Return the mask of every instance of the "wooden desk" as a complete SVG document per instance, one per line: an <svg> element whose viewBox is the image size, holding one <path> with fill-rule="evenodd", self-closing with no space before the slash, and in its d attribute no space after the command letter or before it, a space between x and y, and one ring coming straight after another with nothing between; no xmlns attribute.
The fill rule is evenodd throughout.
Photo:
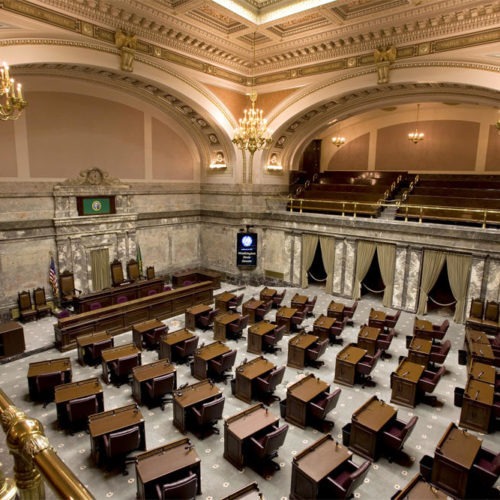
<svg viewBox="0 0 500 500"><path fill-rule="evenodd" d="M272 299L277 294L277 290L271 288L265 287L260 291L259 296L260 300L266 302Z"/></svg>
<svg viewBox="0 0 500 500"><path fill-rule="evenodd" d="M467 342L468 352L470 358L490 365L495 365L495 356L490 344L486 344L473 342Z"/></svg>
<svg viewBox="0 0 500 500"><path fill-rule="evenodd" d="M36 378L40 375L62 372L64 373L64 383L69 383L72 379L72 372L70 358L66 357L67 358L62 358L43 361L30 363L29 366L27 375L30 399L33 401L39 398L36 383Z"/></svg>
<svg viewBox="0 0 500 500"><path fill-rule="evenodd" d="M261 321L249 327L247 331L247 351L254 354L261 354L263 349L263 336L274 332L276 325L267 321Z"/></svg>
<svg viewBox="0 0 500 500"><path fill-rule="evenodd" d="M466 342L469 342L479 344L483 344L490 345L490 342L488 337L487 334L481 331L476 330L468 328L466 328L465 332L465 336Z"/></svg>
<svg viewBox="0 0 500 500"><path fill-rule="evenodd" d="M236 295L232 293L228 292L224 292L220 294L215 296L215 309L219 309L220 312L223 312L228 311L228 304L232 299L236 298Z"/></svg>
<svg viewBox="0 0 500 500"><path fill-rule="evenodd" d="M334 317L330 317L322 314L314 321L313 328L313 333L318 336L321 340L328 339L329 342L335 339L335 335L332 333L332 329L338 320Z"/></svg>
<svg viewBox="0 0 500 500"><path fill-rule="evenodd" d="M207 281L211 282L214 289L220 288L221 284L221 279L223 278L223 274L219 272L207 269L202 268L198 269L193 269L185 271L176 272L171 275L171 280L173 288L185 287L184 283L187 281L193 283L197 283Z"/></svg>
<svg viewBox="0 0 500 500"><path fill-rule="evenodd" d="M327 309L327 316L330 317L335 318L341 321L343 320L344 316L345 305L341 303L337 303L333 301L331 301Z"/></svg>
<svg viewBox="0 0 500 500"><path fill-rule="evenodd" d="M84 380L60 385L55 387L55 400L57 412L57 417L58 423L61 428L66 428L69 424L69 420L66 405L69 401L93 395L97 395L98 407L98 412L104 411L104 407L103 390L98 378L96 377Z"/></svg>
<svg viewBox="0 0 500 500"><path fill-rule="evenodd" d="M381 328L382 330L386 328L386 323L385 325L387 315L385 312L372 309L371 310L369 316L368 322L368 326L377 328Z"/></svg>
<svg viewBox="0 0 500 500"><path fill-rule="evenodd" d="M174 380L174 390L177 386L176 375L176 367L167 360L165 359L160 359L158 361L144 365L134 367L132 371L132 395L134 399L139 405L144 404L144 393L145 395L144 387L145 383L152 380L154 378L174 372L175 373Z"/></svg>
<svg viewBox="0 0 500 500"><path fill-rule="evenodd" d="M469 379L464 392L459 425L469 429L485 433L489 433L493 406L495 386L469 377Z"/></svg>
<svg viewBox="0 0 500 500"><path fill-rule="evenodd" d="M104 341L113 339L113 335L112 335L106 331L97 332L88 334L80 335L76 339L77 348L78 354L78 360L81 365L85 365L85 359L86 349L91 347L95 344Z"/></svg>
<svg viewBox="0 0 500 500"><path fill-rule="evenodd" d="M413 334L415 335L422 331L432 332L433 330L433 325L430 321L421 319L415 318L413 330Z"/></svg>
<svg viewBox="0 0 500 500"><path fill-rule="evenodd" d="M153 331L157 328L164 327L164 323L159 320L155 318L150 320L132 325L133 342L137 347L138 349L142 350L144 344L143 339L144 335Z"/></svg>
<svg viewBox="0 0 500 500"><path fill-rule="evenodd" d="M299 309L297 310L301 311L304 309L305 305L308 300L308 297L304 295L296 294L292 297L291 302L291 307L294 308Z"/></svg>
<svg viewBox="0 0 500 500"><path fill-rule="evenodd" d="M309 374L294 384L288 387L286 401L286 413L285 420L304 429L307 424L307 410L309 402L313 400L320 394L329 391L329 384L317 378L313 374Z"/></svg>
<svg viewBox="0 0 500 500"><path fill-rule="evenodd" d="M362 349L365 349L369 355L373 356L377 350L377 342L378 338L382 331L380 328L363 325L358 333L357 346Z"/></svg>
<svg viewBox="0 0 500 500"><path fill-rule="evenodd" d="M299 310L295 308L281 307L276 313L276 322L278 326L285 325L284 333L290 333L292 329L291 323L291 319Z"/></svg>
<svg viewBox="0 0 500 500"><path fill-rule="evenodd" d="M337 354L335 368L335 374L334 381L337 383L349 386L354 386L356 373L356 365L367 353L367 351L356 346L357 345L350 344L343 349Z"/></svg>
<svg viewBox="0 0 500 500"><path fill-rule="evenodd" d="M22 353L25 351L25 343L23 327L20 323L13 321L10 321L0 324L0 357L7 357Z"/></svg>
<svg viewBox="0 0 500 500"><path fill-rule="evenodd" d="M392 372L391 377L391 385L392 389L391 402L400 404L409 407L415 407L416 403L418 382L425 369L425 366L411 362L405 358L401 362L395 372Z"/></svg>
<svg viewBox="0 0 500 500"><path fill-rule="evenodd" d="M201 495L201 473L200 469L201 461L194 447L188 438L184 438L139 454L136 458L137 498L141 500L151 499L157 497L156 486L176 481L193 473L197 475L198 481L197 495Z"/></svg>
<svg viewBox="0 0 500 500"><path fill-rule="evenodd" d="M198 316L207 313L212 310L212 306L204 304L199 304L189 308L185 310L185 328L190 330L195 331Z"/></svg>
<svg viewBox="0 0 500 500"><path fill-rule="evenodd" d="M417 473L412 479L405 488L401 490L390 499L392 500L450 500L449 495L426 481Z"/></svg>
<svg viewBox="0 0 500 500"><path fill-rule="evenodd" d="M482 441L464 430L458 429L454 423L450 423L448 427L437 446L435 452L431 478L432 483L441 488L460 498L465 498L467 492L469 473L480 448L481 448Z"/></svg>
<svg viewBox="0 0 500 500"><path fill-rule="evenodd" d="M256 378L271 372L276 366L262 356L259 357L238 366L235 371L236 375L235 388L234 396L239 399L248 403L252 401L254 394L254 386L253 382Z"/></svg>
<svg viewBox="0 0 500 500"><path fill-rule="evenodd" d="M409 346L408 361L419 364L425 366L429 364L431 350L432 348L432 341L424 338L417 337L413 337Z"/></svg>
<svg viewBox="0 0 500 500"><path fill-rule="evenodd" d="M180 432L185 433L191 425L191 420L189 417L190 408L195 405L215 399L221 394L221 390L214 384L207 380L203 380L203 381L193 384L176 391L174 394L173 403L173 422Z"/></svg>
<svg viewBox="0 0 500 500"><path fill-rule="evenodd" d="M103 445L103 436L117 431L126 429L138 425L140 430L140 450L146 450L146 441L144 421L143 415L135 403L118 408L89 416L89 431L91 443L91 457L96 465L100 465L104 456Z"/></svg>
<svg viewBox="0 0 500 500"><path fill-rule="evenodd" d="M207 379L208 374L208 363L209 361L220 357L231 350L227 345L219 341L217 341L197 349L194 355L193 370L193 376L199 380Z"/></svg>
<svg viewBox="0 0 500 500"><path fill-rule="evenodd" d="M141 364L141 352L136 345L132 343L103 350L102 353L102 376L103 380L106 384L110 384L110 377L109 364L112 362L122 358L134 355L138 356L138 364Z"/></svg>
<svg viewBox="0 0 500 500"><path fill-rule="evenodd" d="M249 484L228 495L220 500L263 500L263 496L260 492L259 488L256 482L253 482Z"/></svg>
<svg viewBox="0 0 500 500"><path fill-rule="evenodd" d="M495 367L473 360L469 366L468 370L468 374L469 378L495 385L496 375L496 371Z"/></svg>
<svg viewBox="0 0 500 500"><path fill-rule="evenodd" d="M317 441L294 457L292 463L292 471L290 500L308 500L316 498L321 490L321 486L325 481L327 476L351 457L352 453L342 445L336 442L330 434L326 434Z"/></svg>
<svg viewBox="0 0 500 500"><path fill-rule="evenodd" d="M226 419L224 423L224 458L241 471L248 462L248 458L245 453L247 446L246 444L251 437L275 425L279 422L279 417L270 412L261 402L237 414Z"/></svg>
<svg viewBox="0 0 500 500"><path fill-rule="evenodd" d="M393 407L380 400L376 396L372 396L369 400L353 413L351 425L351 432L349 448L364 457L375 461L379 458L381 450L381 438L380 434L383 428L387 423L396 418L397 410Z"/></svg>
<svg viewBox="0 0 500 500"><path fill-rule="evenodd" d="M227 326L231 323L241 318L241 314L237 313L225 313L215 317L213 331L214 329L214 339L216 340L225 341L227 337Z"/></svg>
<svg viewBox="0 0 500 500"><path fill-rule="evenodd" d="M318 341L318 337L316 335L312 335L308 333L299 333L299 334L290 339L289 342L288 349L287 366L293 367L299 369L305 368L306 353L306 349L308 348Z"/></svg>
<svg viewBox="0 0 500 500"><path fill-rule="evenodd" d="M253 299L253 298L242 304L242 314L243 316L248 315L249 317L249 324L254 324L256 320L255 313L257 308L264 304L264 301L255 299Z"/></svg>
<svg viewBox="0 0 500 500"><path fill-rule="evenodd" d="M159 358L162 359L167 359L171 362L178 361L174 355L174 351L173 347L178 344L183 344L187 340L195 336L195 334L190 331L186 329L182 329L170 332L163 336L160 341Z"/></svg>

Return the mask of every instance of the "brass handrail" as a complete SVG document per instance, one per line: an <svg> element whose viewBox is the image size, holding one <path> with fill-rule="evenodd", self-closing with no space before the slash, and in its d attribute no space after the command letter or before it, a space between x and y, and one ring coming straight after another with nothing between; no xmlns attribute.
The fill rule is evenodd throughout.
<svg viewBox="0 0 500 500"><path fill-rule="evenodd" d="M44 499L45 495L43 478L55 494L60 498L80 500L90 500L95 499L76 476L58 456L45 435L43 426L38 420L27 417L25 413L17 408L4 392L0 388L0 418L6 437L7 444L14 459L15 480L20 498L27 500Z"/></svg>

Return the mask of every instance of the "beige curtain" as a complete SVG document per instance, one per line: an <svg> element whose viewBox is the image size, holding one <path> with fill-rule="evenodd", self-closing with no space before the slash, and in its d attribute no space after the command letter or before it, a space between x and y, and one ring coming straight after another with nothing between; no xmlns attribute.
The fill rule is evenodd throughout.
<svg viewBox="0 0 500 500"><path fill-rule="evenodd" d="M389 244L377 244L376 248L377 248L378 261L381 274L385 287L383 299L383 306L387 307L391 307L392 303L393 288L394 284L395 264L396 249L395 245Z"/></svg>
<svg viewBox="0 0 500 500"><path fill-rule="evenodd" d="M427 309L428 294L436 282L444 264L446 256L442 251L426 250L424 253L422 268L422 272L420 290L420 295L417 313L421 315L426 313Z"/></svg>
<svg viewBox="0 0 500 500"><path fill-rule="evenodd" d="M456 301L454 321L458 323L463 323L465 318L465 306L472 260L471 256L454 254L447 254L446 257L448 277L451 290Z"/></svg>
<svg viewBox="0 0 500 500"><path fill-rule="evenodd" d="M353 292L353 299L356 300L360 298L361 294L361 283L370 268L376 248L376 243L365 241L359 241L357 247L357 256L355 276L355 284Z"/></svg>
<svg viewBox="0 0 500 500"><path fill-rule="evenodd" d="M111 286L110 271L110 265L109 252L107 248L102 249L92 250L90 253L91 267L91 271L93 286L93 291L98 291Z"/></svg>
<svg viewBox="0 0 500 500"><path fill-rule="evenodd" d="M318 236L314 235L304 234L302 237L302 267L301 288L307 288L308 284L308 271L314 259L315 252L317 247L318 240Z"/></svg>
<svg viewBox="0 0 500 500"><path fill-rule="evenodd" d="M325 290L326 293L333 293L334 264L335 258L335 239L333 238L321 236L319 239L320 243L323 261L323 265L327 275Z"/></svg>

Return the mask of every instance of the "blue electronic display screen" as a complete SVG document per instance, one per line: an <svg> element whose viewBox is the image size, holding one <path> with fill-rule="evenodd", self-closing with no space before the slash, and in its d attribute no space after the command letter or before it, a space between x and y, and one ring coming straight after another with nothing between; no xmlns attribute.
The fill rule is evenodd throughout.
<svg viewBox="0 0 500 500"><path fill-rule="evenodd" d="M251 266L255 267L257 264L257 243L258 239L256 233L243 232L239 232L237 235L237 266Z"/></svg>

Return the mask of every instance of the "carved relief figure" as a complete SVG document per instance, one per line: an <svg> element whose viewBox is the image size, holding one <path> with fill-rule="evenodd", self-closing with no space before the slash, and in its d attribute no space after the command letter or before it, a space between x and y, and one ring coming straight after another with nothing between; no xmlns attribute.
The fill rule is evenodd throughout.
<svg viewBox="0 0 500 500"><path fill-rule="evenodd" d="M132 72L133 70L133 64L135 56L135 51L137 44L137 39L136 35L129 34L119 30L115 34L115 44L121 51L121 68L123 71Z"/></svg>
<svg viewBox="0 0 500 500"><path fill-rule="evenodd" d="M397 51L395 46L391 46L389 47L376 49L374 53L374 58L377 69L378 75L378 79L377 83L380 84L389 83L389 70L390 64L396 60Z"/></svg>

